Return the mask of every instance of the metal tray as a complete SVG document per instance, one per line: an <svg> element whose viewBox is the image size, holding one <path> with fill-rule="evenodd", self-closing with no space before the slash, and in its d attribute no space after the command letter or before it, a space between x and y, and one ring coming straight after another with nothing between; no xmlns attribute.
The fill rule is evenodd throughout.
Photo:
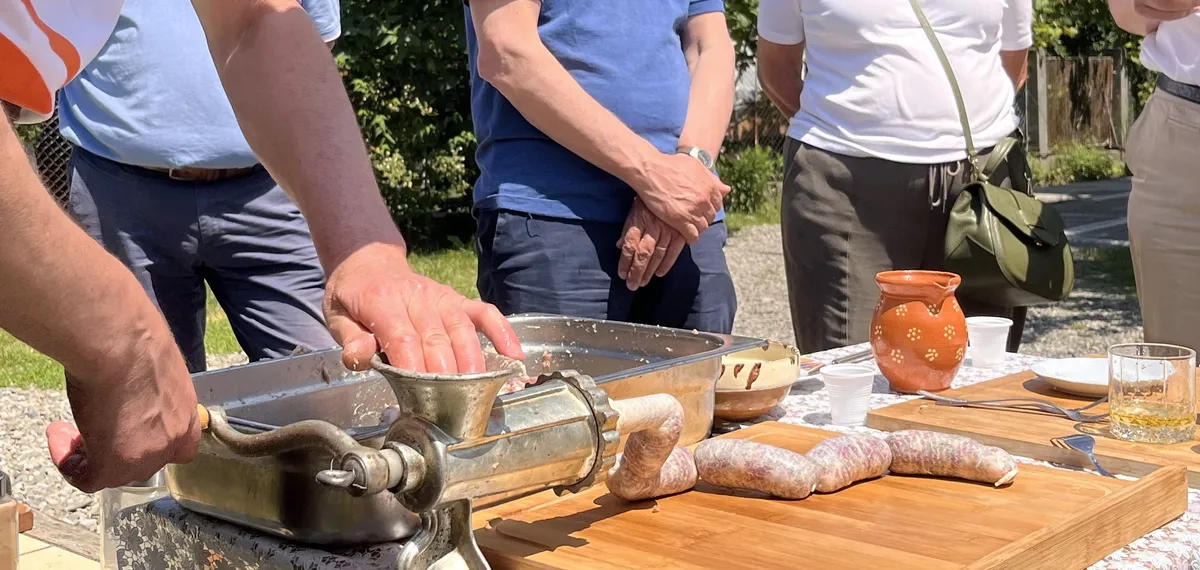
<svg viewBox="0 0 1200 570"><path fill-rule="evenodd" d="M220 444L206 435L194 462L166 468L167 484L174 499L188 509L299 542L328 545L363 544L399 540L412 534L419 522L388 493L362 498L318 485L313 476L317 470L328 468L334 458L321 452L298 452L266 458L243 458L232 455ZM509 317L526 353L528 374L572 369L593 377L613 398L620 399L655 393L670 393L680 400L687 412L680 445L695 443L707 437L712 427L715 390L723 355L767 344L763 340L617 322L546 315L522 315ZM342 366L339 348L193 375L198 397L206 405L222 407L231 416L278 426L313 418L346 428L376 425L382 408L395 404L395 398L383 377L372 371L353 374ZM383 437L360 440L378 448ZM490 497L486 504L494 504L509 497Z"/></svg>

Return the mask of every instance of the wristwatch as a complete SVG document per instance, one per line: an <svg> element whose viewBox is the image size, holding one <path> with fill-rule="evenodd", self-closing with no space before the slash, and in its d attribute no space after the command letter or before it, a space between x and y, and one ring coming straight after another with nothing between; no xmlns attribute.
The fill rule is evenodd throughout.
<svg viewBox="0 0 1200 570"><path fill-rule="evenodd" d="M677 149L677 153L686 154L700 161L705 168L710 171L714 170L715 166L713 158L707 151L698 147L682 146Z"/></svg>

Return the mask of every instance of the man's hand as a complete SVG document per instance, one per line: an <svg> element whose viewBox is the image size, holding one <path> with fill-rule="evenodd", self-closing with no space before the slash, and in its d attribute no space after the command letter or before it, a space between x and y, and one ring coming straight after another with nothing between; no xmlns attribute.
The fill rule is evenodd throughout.
<svg viewBox="0 0 1200 570"><path fill-rule="evenodd" d="M623 252L618 267L618 276L626 281L628 288L633 291L646 286L654 276L664 277L677 260L686 244L682 235L672 229L650 211L641 200L635 198L634 202L617 245Z"/></svg>
<svg viewBox="0 0 1200 570"><path fill-rule="evenodd" d="M1177 20L1188 16L1200 9L1200 0L1134 0L1134 10L1138 15L1148 18L1161 21L1168 21Z"/></svg>
<svg viewBox="0 0 1200 570"><path fill-rule="evenodd" d="M88 493L148 479L168 463L185 463L191 461L197 451L200 437L196 395L183 359L169 331L163 322L161 328L142 335L139 353L133 361L114 363L116 369L124 371L123 377L75 379L68 375L67 392L77 427L65 422L53 422L45 429L51 459L62 475L70 484Z"/></svg>
<svg viewBox="0 0 1200 570"><path fill-rule="evenodd" d="M679 232L687 243L694 243L713 221L722 204L723 198L732 190L693 157L683 154L661 154L647 163L642 170L637 184L632 185L639 197L650 211L675 230Z"/></svg>
<svg viewBox="0 0 1200 570"><path fill-rule="evenodd" d="M55 203L31 167L28 156L6 121L0 123L0 276L0 328L63 365L68 377L67 393L78 428L58 421L46 429L52 460L70 483L88 493L149 478L167 463L190 461L196 452L200 436L195 392L186 366L163 317L130 271L78 226Z"/></svg>
<svg viewBox="0 0 1200 570"><path fill-rule="evenodd" d="M450 288L413 272L408 266L403 247L393 244L376 243L365 247L351 254L331 272L326 289L325 311L328 324L335 338L343 347L343 359L348 367L359 371L369 367L372 356L382 350L394 367L420 372L449 373L472 373L485 371L485 364L477 329L490 339L498 352L511 358L524 360L518 338L505 317L493 305L467 299Z"/></svg>

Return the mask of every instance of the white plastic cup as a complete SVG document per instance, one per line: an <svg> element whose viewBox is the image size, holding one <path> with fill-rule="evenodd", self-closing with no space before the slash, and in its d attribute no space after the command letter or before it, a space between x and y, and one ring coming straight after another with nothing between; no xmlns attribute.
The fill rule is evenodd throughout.
<svg viewBox="0 0 1200 570"><path fill-rule="evenodd" d="M823 367L821 372L830 401L832 424L842 426L858 426L864 424L870 405L870 398L876 373L872 367L856 364L836 364Z"/></svg>
<svg viewBox="0 0 1200 570"><path fill-rule="evenodd" d="M1005 357L1009 331L1013 323L1011 319L1000 317L979 316L966 318L966 323L969 343L968 354L971 360L971 366L982 368L996 368L1003 364Z"/></svg>

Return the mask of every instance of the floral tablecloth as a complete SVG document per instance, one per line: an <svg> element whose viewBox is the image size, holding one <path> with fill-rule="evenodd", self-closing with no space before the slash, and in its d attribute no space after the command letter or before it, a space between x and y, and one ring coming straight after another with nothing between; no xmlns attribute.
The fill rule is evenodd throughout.
<svg viewBox="0 0 1200 570"><path fill-rule="evenodd" d="M1200 491L1189 489L1189 510L1180 518L1136 541L1092 566L1089 570L1200 570ZM776 420L781 422L852 433L882 434L877 430L865 427L843 427L830 424L828 395L819 376L802 380L793 387L790 395L772 412L756 421ZM991 369L969 367L970 359L960 370L953 383L954 389L1027 370L1035 362L1042 358L1009 353L1002 367ZM878 374L871 399L871 408L875 409L919 397L901 395L890 391L887 381ZM813 358L826 362L864 350L868 347L866 343L813 354ZM1080 471L1076 467L1054 464L1018 457L1018 461ZM862 364L874 365L870 360ZM726 425L724 429L737 428Z"/></svg>

